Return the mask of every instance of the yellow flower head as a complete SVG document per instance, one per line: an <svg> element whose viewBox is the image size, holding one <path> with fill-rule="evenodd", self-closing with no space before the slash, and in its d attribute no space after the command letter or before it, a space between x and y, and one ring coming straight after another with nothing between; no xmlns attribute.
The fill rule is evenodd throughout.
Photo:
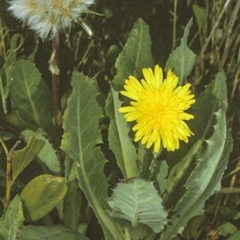
<svg viewBox="0 0 240 240"><path fill-rule="evenodd" d="M185 112L195 101L194 96L189 89L191 85L188 83L183 86L177 86L178 82L178 77L170 70L168 71L166 79L164 81L162 69L157 64L154 70L144 68L143 73L144 79L138 81L135 77L131 76L126 80L125 79L124 91L119 92L123 95L133 100L130 102L130 106L124 106L119 109L120 112L125 113L124 116L127 122L135 121L136 123L132 128L135 133L135 137L134 141L138 141L141 140L142 144L146 144L146 148L150 148L153 144L155 153L159 152L161 145L169 151L173 151L179 148L179 139L187 143L189 135L194 135L185 122L185 120L189 120L194 118L194 116Z"/></svg>
<svg viewBox="0 0 240 240"><path fill-rule="evenodd" d="M26 23L30 28L34 30L43 38L53 38L57 35L59 31L70 31L74 22L79 22L82 14L87 12L90 5L94 3L94 0L9 0L10 7L8 8L13 14L16 18L20 19Z"/></svg>

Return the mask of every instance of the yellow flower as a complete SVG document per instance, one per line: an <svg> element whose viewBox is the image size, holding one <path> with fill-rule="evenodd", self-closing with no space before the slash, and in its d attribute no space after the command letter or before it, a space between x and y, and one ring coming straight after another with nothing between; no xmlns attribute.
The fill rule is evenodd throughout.
<svg viewBox="0 0 240 240"><path fill-rule="evenodd" d="M132 128L135 133L134 142L141 140L142 144L146 144L146 148L150 148L153 144L155 153L159 152L161 145L169 151L174 151L179 148L179 139L187 143L189 135L194 135L193 133L185 122L187 120L193 119L194 116L185 112L195 101L194 96L189 89L191 85L188 83L183 86L177 86L178 82L178 77L170 70L168 71L166 79L164 81L162 69L157 64L154 70L143 68L143 75L145 79L138 81L135 77L131 76L126 80L125 79L124 91L119 92L123 95L133 100L130 102L130 106L124 106L119 109L120 112L125 113L124 116L127 122L135 121L136 123Z"/></svg>

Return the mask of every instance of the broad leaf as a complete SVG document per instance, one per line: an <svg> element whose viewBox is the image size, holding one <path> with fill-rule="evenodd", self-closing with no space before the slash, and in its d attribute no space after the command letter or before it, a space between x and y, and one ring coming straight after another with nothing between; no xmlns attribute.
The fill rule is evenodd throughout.
<svg viewBox="0 0 240 240"><path fill-rule="evenodd" d="M126 179L137 176L137 167L136 163L137 157L136 152L136 148L134 147L132 138L130 138L128 134L129 130L129 126L123 116L124 115L117 110L121 107L122 102L118 99L118 92L112 88L109 94L107 102L106 112L110 119L109 134L109 145L110 149L114 152L116 159L118 165L123 175L124 179Z"/></svg>
<svg viewBox="0 0 240 240"><path fill-rule="evenodd" d="M167 183L166 178L168 174L168 166L166 162L167 161L159 161L158 165L159 169L156 179L160 190L160 192L162 195L165 191L167 187Z"/></svg>
<svg viewBox="0 0 240 240"><path fill-rule="evenodd" d="M181 39L181 44L171 53L169 58L166 63L165 70L166 74L170 68L171 69L172 69L174 73L178 76L180 85L184 83L184 79L189 75L194 65L195 61L195 54L188 48L187 44L187 40L192 23L192 19L190 19L190 20L185 28L183 37Z"/></svg>
<svg viewBox="0 0 240 240"><path fill-rule="evenodd" d="M224 73L219 73L216 77L215 81L212 83L206 91L212 94L216 98L214 104L216 109L213 113L215 116L216 121L213 126L213 132L209 138L205 142L206 144L204 148L199 147L196 161L196 165L184 186L187 190L179 201L174 210L174 214L172 217L172 221L171 226L168 227L162 238L164 240L170 239L180 231L178 230L185 226L189 219L197 215L202 214L205 201L216 191L220 189L221 185L221 179L225 169L226 169L229 156L232 149L232 140L229 134L226 121L227 102L225 78ZM211 99L209 94L204 94L205 97ZM198 108L198 111L202 111L203 109ZM203 116L206 118L212 116Z"/></svg>
<svg viewBox="0 0 240 240"><path fill-rule="evenodd" d="M203 25L206 20L206 9L195 4L192 4L193 13L194 13L198 27L199 32L200 31Z"/></svg>
<svg viewBox="0 0 240 240"><path fill-rule="evenodd" d="M139 78L142 76L142 68L153 67L153 60L151 52L151 40L148 26L140 18L135 24L133 28L129 34L127 42L124 46L122 51L116 61L115 67L116 67L118 71L112 82L112 86L111 91L108 98L107 107L107 114L110 118L109 135L109 144L110 148L114 153L116 157L117 163L122 172L125 179L137 176L137 168L136 161L137 157L135 148L132 143L132 139L128 135L130 128L123 116L123 114L118 112L118 110L121 106L122 102L119 100L118 91L115 90L122 90L125 79L130 75L134 75Z"/></svg>
<svg viewBox="0 0 240 240"><path fill-rule="evenodd" d="M215 114L218 109L222 104L220 100L226 98L226 89L224 89L225 84L224 80L225 78L223 74L221 74L215 77L217 78L212 83L208 85L203 93L196 99L196 103L193 105L191 113L194 115L194 119L188 122L190 129L194 132L194 136L191 136L188 143L181 143L179 150L168 154L167 158L170 171L167 181L167 186L168 196L163 199L169 204L173 200L177 200L176 195L176 191L180 191L181 186L186 182L186 180L189 176L198 163L195 159L201 159L196 153L200 152L204 145L205 139L209 138L209 134L211 134L213 125L216 118ZM217 80L218 76L220 76L220 80ZM173 204L167 207L173 207ZM170 193L173 192L173 195Z"/></svg>
<svg viewBox="0 0 240 240"><path fill-rule="evenodd" d="M68 190L65 197L64 196L63 211L63 221L65 226L70 228L74 230L77 230L79 226L79 221L81 213L81 211L86 211L85 210L86 208L83 210L82 205L82 196L83 196L82 192L79 187L77 176L77 163L71 159L66 158L65 161L65 170L67 182ZM83 225L87 225L85 221Z"/></svg>
<svg viewBox="0 0 240 240"><path fill-rule="evenodd" d="M226 240L239 240L240 238L240 230L238 230L238 231L230 236L231 237L226 238Z"/></svg>
<svg viewBox="0 0 240 240"><path fill-rule="evenodd" d="M139 178L133 178L127 181L118 183L117 186L114 190L113 194L108 201L109 207L111 208L110 215L115 218L120 219L124 219L130 222L132 227L136 227L141 223L151 228L155 233L160 233L164 226L167 222L167 214L163 208L161 204L162 200L155 188L153 182L149 182Z"/></svg>
<svg viewBox="0 0 240 240"><path fill-rule="evenodd" d="M18 195L17 195L10 203L0 220L0 239L3 240L13 240L17 239L18 233L20 227L23 223L24 219L23 215L22 204L21 200Z"/></svg>
<svg viewBox="0 0 240 240"><path fill-rule="evenodd" d="M20 150L16 151L13 152L12 157L12 176L14 182L18 176L31 162L37 155L44 145L45 144L44 141L37 139L33 137L30 137L28 143L26 147Z"/></svg>
<svg viewBox="0 0 240 240"><path fill-rule="evenodd" d="M62 141L62 148L77 164L77 168L76 170L80 187L86 195L90 206L91 206L103 229L106 239L122 239L123 235L120 228L106 214L103 208L103 202L108 196L108 184L104 172L104 166L106 162L105 158L98 145L102 143L99 125L99 119L103 116L102 111L97 101L97 98L99 94L96 86L93 80L77 72L73 72L72 84L73 90L68 102L68 106L65 112L63 120L64 135Z"/></svg>
<svg viewBox="0 0 240 240"><path fill-rule="evenodd" d="M224 237L226 237L231 234L231 235L237 232L238 228L233 224L229 222L224 222L219 228L219 234Z"/></svg>
<svg viewBox="0 0 240 240"><path fill-rule="evenodd" d="M39 126L50 130L53 126L52 122L51 95L48 87L42 79L40 74L34 63L26 60L18 60L11 70L11 79L12 79L10 91L12 100L15 106L19 111L20 115L25 119L33 122Z"/></svg>
<svg viewBox="0 0 240 240"><path fill-rule="evenodd" d="M153 60L151 52L151 41L149 32L149 28L143 20L139 19L135 24L133 28L129 34L127 42L124 46L122 51L116 61L115 67L116 67L118 71L113 81L113 86L115 90L121 90L123 86L124 81L130 75L134 74L135 76L140 78L142 75L142 68L153 67Z"/></svg>
<svg viewBox="0 0 240 240"><path fill-rule="evenodd" d="M66 179L62 177L58 177L46 174L44 174L35 178L28 183L23 190L20 195L23 202L24 210L24 215L27 221L35 221L41 218L51 211L55 207L59 204L59 203L64 197L67 191Z"/></svg>
<svg viewBox="0 0 240 240"><path fill-rule="evenodd" d="M44 146L43 147L37 155L38 158L43 168L47 168L47 170L46 171L57 174L59 175L61 171L60 167L60 163L57 154L56 149L53 148L53 146L47 138L43 135L44 133L43 131L41 134L40 129L38 132L34 132L34 131L27 129L29 130L24 130L21 134L21 135L26 143L31 137L32 136L37 139L44 142Z"/></svg>
<svg viewBox="0 0 240 240"><path fill-rule="evenodd" d="M19 134L25 129L37 130L39 127L35 124L28 121L24 119L23 119L18 110L12 110L10 113L4 116L4 120L12 125L16 127L16 131L20 133Z"/></svg>
<svg viewBox="0 0 240 240"><path fill-rule="evenodd" d="M88 238L83 235L63 226L64 225L51 225L49 226L22 226L19 233L20 239L27 240L67 240L65 239L74 240L88 240Z"/></svg>

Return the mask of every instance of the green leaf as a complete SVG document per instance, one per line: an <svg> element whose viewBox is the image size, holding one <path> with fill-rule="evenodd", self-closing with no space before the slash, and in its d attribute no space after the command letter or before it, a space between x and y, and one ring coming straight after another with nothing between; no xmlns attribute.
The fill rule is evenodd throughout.
<svg viewBox="0 0 240 240"><path fill-rule="evenodd" d="M13 152L12 157L12 181L14 182L18 176L31 162L37 155L44 145L45 144L44 141L37 139L33 137L30 137L28 143L26 147L20 150L16 151Z"/></svg>
<svg viewBox="0 0 240 240"><path fill-rule="evenodd" d="M13 240L17 239L18 231L20 227L23 223L24 219L23 215L22 204L20 197L18 195L14 197L14 198L10 203L0 220L0 239L3 240Z"/></svg>
<svg viewBox="0 0 240 240"><path fill-rule="evenodd" d="M141 223L149 227L156 233L161 232L167 222L167 214L164 210L161 204L162 200L155 188L153 182L149 182L139 178L133 178L127 181L118 183L116 188L115 188L112 196L107 200L108 204L111 209L110 215L115 218L120 219L124 219L132 223L132 227L137 227Z"/></svg>
<svg viewBox="0 0 240 240"><path fill-rule="evenodd" d="M225 237L229 235L230 234L234 234L238 230L236 226L229 222L225 222L219 227L219 231L220 235L224 236Z"/></svg>
<svg viewBox="0 0 240 240"><path fill-rule="evenodd" d="M195 61L195 55L187 46L187 40L192 23L192 17L185 28L183 37L181 38L181 42L180 46L175 49L166 62L165 71L167 73L169 69L172 69L174 73L178 76L180 85L184 83L185 79L190 73L194 65Z"/></svg>
<svg viewBox="0 0 240 240"><path fill-rule="evenodd" d="M167 164L165 160L164 161L160 161L159 164L159 170L157 176L157 180L156 178L160 191L161 195L162 194L166 191L167 185L166 176L167 178L168 173L168 169L169 169Z"/></svg>
<svg viewBox="0 0 240 240"><path fill-rule="evenodd" d="M106 58L105 67L107 69L111 68L115 62L120 52L119 48L115 45L111 45L108 50L105 57Z"/></svg>
<svg viewBox="0 0 240 240"><path fill-rule="evenodd" d="M66 159L65 162L65 171L66 173L66 168L70 168L70 172L67 174L66 179L67 177L67 182L68 190L64 199L63 212L63 219L64 225L72 229L77 231L79 226L79 221L81 212L82 200L82 194L78 184L77 173L76 168L77 170L77 163L70 159ZM66 161L68 162L68 166L66 166ZM88 225L85 222L84 225ZM71 165L70 167L70 163L71 161Z"/></svg>
<svg viewBox="0 0 240 240"><path fill-rule="evenodd" d="M65 239L74 240L88 240L88 238L83 235L61 225L51 225L49 226L22 226L20 230L20 239L25 240L50 240L48 239L55 240L67 240Z"/></svg>
<svg viewBox="0 0 240 240"><path fill-rule="evenodd" d="M0 126L0 134L2 141L7 141L16 137L16 133L15 135L14 133L9 131L10 130L7 130L3 127Z"/></svg>
<svg viewBox="0 0 240 240"><path fill-rule="evenodd" d="M185 229L182 235L182 237L185 239L189 237L189 239L194 239L199 233L199 229L201 226L205 226L205 225L209 218L209 215L205 214L201 214L203 215L196 216L194 217L188 222L186 230ZM211 214L213 213L212 211Z"/></svg>
<svg viewBox="0 0 240 240"><path fill-rule="evenodd" d="M39 127L35 124L28 121L24 119L23 119L18 110L12 110L12 111L5 116L4 115L4 120L12 125L16 127L17 133L19 130L19 133L25 129L37 130L38 128Z"/></svg>
<svg viewBox="0 0 240 240"><path fill-rule="evenodd" d="M189 176L198 163L199 162L194 160L202 158L196 153L200 153L203 146L206 138L209 138L209 134L211 133L214 122L216 117L214 113L216 112L221 105L223 100L219 100L225 98L226 103L226 89L224 89L225 83L225 78L223 74L216 76L216 78L211 84L207 85L206 90L196 99L196 103L193 105L191 113L194 115L194 119L188 122L190 129L194 132L195 136L191 136L188 143L181 143L180 150L168 154L167 159L170 168L170 172L168 176L167 182L167 186L168 196L164 196L164 201L167 199L168 206L171 199L176 200L176 193L186 181ZM216 79L220 77L219 81ZM174 192L171 194L172 190Z"/></svg>
<svg viewBox="0 0 240 240"><path fill-rule="evenodd" d="M122 172L125 179L137 176L136 154L136 150L132 143L132 139L128 135L130 128L123 116L123 114L118 112L118 110L121 106L122 102L119 100L118 91L119 90L123 89L123 85L125 80L129 75L133 74L137 77L141 77L143 68L151 67L154 65L152 56L151 51L151 40L148 26L140 18L135 24L133 28L129 34L128 39L122 51L116 61L115 67L116 67L118 71L112 82L112 86L111 91L109 94L107 105L107 114L110 118L109 135L109 144L110 148L114 153L116 157L117 163Z"/></svg>
<svg viewBox="0 0 240 240"><path fill-rule="evenodd" d="M0 70L0 80L1 84L0 93L2 102L2 106L4 113L8 113L8 106L7 99L9 95L9 88L11 83L11 79L10 72L12 67L15 63L16 62L17 50L23 45L24 41L24 37L21 35L16 33L11 37L9 49L5 49L1 54L1 55L5 55L3 58L5 62ZM4 43L5 39L3 38L8 38L8 34L3 33L6 32L3 30L9 31L9 30L2 28L1 29L1 43L2 41ZM3 43L1 48L5 48ZM6 54L5 50L6 51L8 52Z"/></svg>
<svg viewBox="0 0 240 240"><path fill-rule="evenodd" d="M229 237L225 239L227 240L239 240L240 238L240 230L238 231Z"/></svg>
<svg viewBox="0 0 240 240"><path fill-rule="evenodd" d="M116 67L118 71L112 83L115 90L120 90L123 88L123 84L125 80L129 75L133 74L137 77L142 77L142 68L153 67L153 60L151 52L151 40L149 32L149 28L143 20L139 19L135 24L133 28L129 34L127 42L124 46L122 51L116 61L115 67Z"/></svg>
<svg viewBox="0 0 240 240"><path fill-rule="evenodd" d="M80 187L87 197L89 204L92 208L99 222L102 226L106 239L122 239L123 235L121 229L106 214L103 208L103 202L108 196L108 183L104 172L104 166L106 162L105 158L98 145L102 142L101 138L102 138L99 126L99 119L103 116L102 111L97 101L98 93L97 88L93 80L77 72L73 72L72 84L73 90L68 102L68 106L64 114L63 123L64 133L61 147L71 158L75 160L77 164L77 168L76 170Z"/></svg>
<svg viewBox="0 0 240 240"><path fill-rule="evenodd" d="M154 155L153 154L152 150L148 149L147 150L143 144L139 144L138 152L137 156L138 160L139 176L141 178L150 180L155 181L156 179L157 171L155 167L156 159ZM153 167L154 164L154 169Z"/></svg>
<svg viewBox="0 0 240 240"><path fill-rule="evenodd" d="M8 52L5 57L6 62L5 62L3 66L0 70L0 78L2 82L5 82L5 86L2 87L5 87L3 97L6 99L8 95L8 92L11 80L10 77L10 72L13 65L15 64L16 60L17 50L21 48L24 42L24 37L20 34L16 33L11 37L10 44L10 48L8 51Z"/></svg>
<svg viewBox="0 0 240 240"><path fill-rule="evenodd" d="M10 48L6 57L6 62L3 69L4 69L5 73L8 72L8 75L12 66L16 61L16 59L17 51L21 48L24 43L24 39L23 35L16 33L11 37L10 44Z"/></svg>
<svg viewBox="0 0 240 240"><path fill-rule="evenodd" d="M35 132L31 130L24 130L21 134L25 142L30 141L28 140L32 137L31 136L44 142L44 146L43 147L37 155L37 156L40 161L41 165L45 168L47 167L47 170L51 172L59 175L61 171L60 167L60 163L55 149L53 147L49 140L43 135L44 133L39 132Z"/></svg>
<svg viewBox="0 0 240 240"><path fill-rule="evenodd" d="M118 165L125 179L137 176L137 170L136 159L137 161L136 149L132 142L132 138L130 138L128 134L129 130L129 126L124 118L122 113L119 113L118 109L120 108L122 103L118 97L118 92L112 88L109 94L107 102L106 111L110 119L109 134L109 145L110 149L114 152L116 159Z"/></svg>
<svg viewBox="0 0 240 240"><path fill-rule="evenodd" d="M211 115L206 115L202 114L202 118L212 118L213 113L215 117L215 123L213 126L213 133L205 142L205 147L198 147L197 159L195 163L196 165L184 186L187 190L179 201L174 210L174 214L172 217L172 221L171 226L168 227L162 238L164 240L170 239L177 234L182 227L194 216L202 214L205 201L216 191L220 189L222 176L227 166L229 155L232 149L232 140L228 131L226 119L227 103L227 98L225 78L224 74L222 72L217 75L215 81L208 86L203 97L205 97L209 105L214 105L216 110L211 113ZM215 102L211 103L208 101L213 99L208 94L215 96ZM206 105L198 109L199 113L205 109L206 109Z"/></svg>
<svg viewBox="0 0 240 240"><path fill-rule="evenodd" d="M59 203L64 197L67 191L66 179L62 177L58 177L46 174L44 174L35 178L28 183L23 190L20 195L23 202L24 210L24 214L27 221L35 221L41 218L51 211L55 207L59 204Z"/></svg>
<svg viewBox="0 0 240 240"><path fill-rule="evenodd" d="M33 122L39 126L50 130L53 126L52 120L51 95L48 87L42 79L40 74L34 63L26 60L19 60L13 67L11 71L11 75L12 81L10 90L11 98L13 102L15 107L19 110L20 115L25 119Z"/></svg>
<svg viewBox="0 0 240 240"><path fill-rule="evenodd" d="M195 4L192 5L193 12L195 16L197 23L199 31L200 31L206 19L206 9Z"/></svg>

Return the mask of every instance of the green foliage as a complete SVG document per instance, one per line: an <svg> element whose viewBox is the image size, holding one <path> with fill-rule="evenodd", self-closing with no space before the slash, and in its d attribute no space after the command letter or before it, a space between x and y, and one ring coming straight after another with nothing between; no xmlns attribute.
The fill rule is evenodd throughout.
<svg viewBox="0 0 240 240"><path fill-rule="evenodd" d="M7 52L4 52L4 58L5 61L3 65L0 70L0 92L2 100L2 106L5 114L8 112L7 105L7 99L9 95L9 89L11 82L11 70L16 61L17 50L19 50L22 46L24 42L24 37L21 35L16 33L11 37L10 44L10 50L9 48ZM1 37L4 39L7 35ZM3 31L3 29L0 30ZM4 48L3 51L5 50Z"/></svg>
<svg viewBox="0 0 240 240"><path fill-rule="evenodd" d="M31 130L27 129L22 132L21 135L25 142L28 142L29 140L32 136L40 141L44 141L44 145L37 155L38 158L41 164L46 170L46 171L50 171L52 173L56 173L54 174L59 175L61 170L60 167L60 163L58 158L57 153L53 146L50 142L46 137L44 133L39 131L40 132L35 132Z"/></svg>
<svg viewBox="0 0 240 240"><path fill-rule="evenodd" d="M110 149L114 152L116 159L118 165L125 179L137 176L137 163L136 165L137 158L136 151L131 138L128 135L129 127L125 120L123 116L118 110L122 103L119 98L118 94L119 93L112 88L107 100L107 104L106 109L107 114L110 119L109 134L109 145Z"/></svg>
<svg viewBox="0 0 240 240"><path fill-rule="evenodd" d="M142 73L142 69L148 67L153 67L153 59L151 53L151 41L149 33L149 28L143 20L139 19L135 24L132 30L129 34L128 39L122 51L119 55L116 61L115 66L118 71L112 82L114 90L121 90L124 82L127 77L132 74L137 77L141 77Z"/></svg>
<svg viewBox="0 0 240 240"><path fill-rule="evenodd" d="M25 187L21 193L20 197L23 202L24 211L24 215L27 221L35 221L43 217L59 204L66 194L67 190L66 180L62 177L58 177L47 174L43 174L31 180Z"/></svg>
<svg viewBox="0 0 240 240"><path fill-rule="evenodd" d="M204 149L205 140L208 138L215 121L217 109L218 111L220 107L224 102L223 108L226 109L226 89L224 88L225 84L225 76L221 72L216 78L214 82L208 85L206 89L197 99L195 106L193 107L195 111L194 114L195 118L191 126L195 136L191 138L190 142L182 147L179 151L169 155L168 159L170 166L176 157L182 159L171 168L168 178L168 193L171 193L172 190L181 180L183 178L190 175L187 171L190 165L192 170L197 164L201 162L202 158L201 153ZM193 159L196 159L194 163L193 164Z"/></svg>
<svg viewBox="0 0 240 240"><path fill-rule="evenodd" d="M158 184L160 191L161 194L164 194L167 188L167 179L169 168L166 162L167 161L161 161L159 164L159 169L157 173L156 180Z"/></svg>
<svg viewBox="0 0 240 240"><path fill-rule="evenodd" d="M24 38L22 35L15 33L11 38L10 44L10 48L8 53L6 57L6 61L2 68L1 69L1 75L9 76L11 69L13 65L16 61L16 56L17 52L22 46L24 42ZM6 87L6 90L8 90L10 79L6 79L8 82L5 87ZM5 98L7 96L6 94Z"/></svg>
<svg viewBox="0 0 240 240"><path fill-rule="evenodd" d="M149 182L142 179L137 178L133 178L125 182L120 182L115 189L111 197L107 202L111 209L110 215L115 218L120 219L124 219L131 223L132 227L137 227L141 222L143 229L145 224L152 229L156 234L162 231L165 224L166 224L167 220L166 221L167 214L164 210L161 204L162 201L158 193L154 187L153 182Z"/></svg>
<svg viewBox="0 0 240 240"><path fill-rule="evenodd" d="M36 139L37 138L31 137L30 136L28 143L26 147L20 150L16 151L13 152L12 159L12 181L14 182L18 176L31 162L37 155L43 147L44 145L44 141Z"/></svg>
<svg viewBox="0 0 240 240"><path fill-rule="evenodd" d="M199 31L200 31L206 19L206 9L195 4L193 4L192 7L194 15L195 15L198 26Z"/></svg>
<svg viewBox="0 0 240 240"><path fill-rule="evenodd" d="M65 197L64 196L63 211L63 217L64 225L76 231L81 227L79 221L80 214L81 212L81 208L83 204L83 195L79 187L76 171L77 165L77 163L69 160L67 162L69 166L65 165L65 169L67 182L68 190ZM86 225L84 222L82 225ZM84 213L86 214L87 210Z"/></svg>
<svg viewBox="0 0 240 240"><path fill-rule="evenodd" d="M42 127L49 130L49 129L53 128L52 118L51 97L49 89L45 83L42 79L41 75L36 67L34 63L26 60L19 60L14 66L11 71L11 87L10 89L11 99L18 110L23 119L27 120L34 123L38 126Z"/></svg>
<svg viewBox="0 0 240 240"><path fill-rule="evenodd" d="M16 196L11 202L6 210L0 220L0 239L2 240L6 240L6 239L10 240L14 240L17 238L18 234L18 230L23 223L24 219L22 208L22 203L19 197L20 196Z"/></svg>
<svg viewBox="0 0 240 240"><path fill-rule="evenodd" d="M114 78L112 82L112 86L111 91L109 94L106 108L107 114L110 119L109 134L109 143L110 149L114 152L119 168L120 168L125 179L137 176L137 167L136 163L137 157L135 148L132 143L132 138L128 136L129 127L122 115L118 110L122 103L118 95L120 94L114 89L120 90L123 88L123 84L125 80L128 76L132 74L140 77L142 74L142 68L149 67L153 67L153 61L151 53L151 39L150 39L148 26L141 19L137 21L132 30L129 34L128 39L122 51L117 58L115 66L118 70L117 74Z"/></svg>
<svg viewBox="0 0 240 240"><path fill-rule="evenodd" d="M238 240L240 236L240 231L238 231L236 232L229 237L225 239L227 240Z"/></svg>
<svg viewBox="0 0 240 240"><path fill-rule="evenodd" d="M25 226L21 227L19 235L20 239L29 240L39 240L39 239L43 240L47 240L51 239L52 240L64 240L68 239L75 240L88 240L88 238L81 234L73 231L63 226L59 225L53 225L49 226L44 226L46 227L38 226Z"/></svg>
<svg viewBox="0 0 240 240"><path fill-rule="evenodd" d="M226 223L223 223L220 227L219 231L221 235L225 237L229 235L229 234L233 234L237 232L237 227L234 225L228 222L224 222Z"/></svg>
<svg viewBox="0 0 240 240"><path fill-rule="evenodd" d="M192 161L195 161L191 171L189 171L186 182L183 186L186 190L182 197L178 201L174 209L174 213L170 220L172 220L171 225L164 234L162 239L170 239L179 232L179 229L185 225L193 216L201 214L203 211L205 201L216 191L220 189L220 180L227 165L227 161L232 148L232 141L227 128L225 114L226 116L227 105L225 79L224 73L219 73L213 83L209 84L204 92L197 101L198 105L196 107L196 118L200 117L195 123L196 134L202 133L203 137L197 136L196 138L196 142L181 163L177 164L173 170L175 172L168 176L172 177L170 185L177 188L176 183L180 181ZM210 137L206 139L206 134L212 126L213 125L214 130ZM209 102L209 115L206 115L205 106L204 108L205 101ZM170 201L176 194L173 189L171 193L167 198ZM204 127L204 132L201 128L200 123L205 121L208 119L207 123ZM203 147L203 143L199 142L200 138L207 144ZM186 166L183 169L179 169L184 166ZM214 116L217 118L213 121ZM171 187L166 188L171 190ZM186 163L187 165L181 165Z"/></svg>
<svg viewBox="0 0 240 240"><path fill-rule="evenodd" d="M168 59L166 63L165 70L166 73L170 69L172 69L175 74L179 77L179 84L183 84L185 81L186 83L185 78L189 75L194 65L195 61L195 54L189 49L187 45L187 41L192 23L193 21L191 18L185 28L183 37L181 38L181 42L180 46L175 49Z"/></svg>
<svg viewBox="0 0 240 240"><path fill-rule="evenodd" d="M70 157L76 161L77 165L76 172L80 187L87 197L89 204L93 209L105 233L106 239L122 238L122 234L119 228L105 213L105 211L102 206L104 201L107 197L108 184L106 176L104 175L103 168L106 162L105 158L98 145L102 143L99 125L99 119L103 116L101 108L97 101L97 97L99 94L96 85L93 80L79 73L75 72L73 75L72 82L73 91L68 101L68 107L65 112L63 122L64 133L61 147Z"/></svg>

